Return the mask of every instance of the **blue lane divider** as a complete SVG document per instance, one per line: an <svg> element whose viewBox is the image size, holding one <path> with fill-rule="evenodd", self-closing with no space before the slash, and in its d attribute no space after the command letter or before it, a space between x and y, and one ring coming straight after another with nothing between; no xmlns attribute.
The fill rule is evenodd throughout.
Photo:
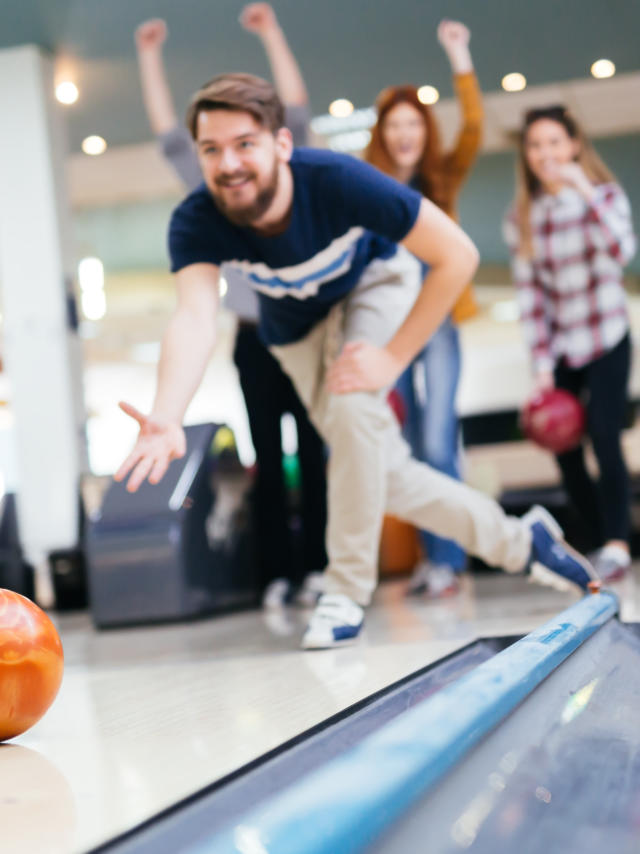
<svg viewBox="0 0 640 854"><path fill-rule="evenodd" d="M585 598L427 700L395 718L348 751L246 813L235 825L188 848L188 854L357 854L365 849L474 745L514 709L547 676L585 640L618 612L618 601L613 593L603 592Z"/></svg>

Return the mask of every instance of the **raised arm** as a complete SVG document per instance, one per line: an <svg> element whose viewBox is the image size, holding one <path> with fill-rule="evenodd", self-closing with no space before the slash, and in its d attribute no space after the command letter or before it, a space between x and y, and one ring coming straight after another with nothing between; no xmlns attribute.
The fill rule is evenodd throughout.
<svg viewBox="0 0 640 854"><path fill-rule="evenodd" d="M147 477L151 483L157 483L164 475L172 459L184 456L185 442L182 422L187 408L200 383L215 343L218 302L218 268L210 264L192 264L176 274L177 305L163 338L158 371L157 391L151 414L146 416L127 403L120 403L122 410L136 420L140 427L138 439L132 451L115 475L115 480L122 480L132 471L126 488L133 493Z"/></svg>
<svg viewBox="0 0 640 854"><path fill-rule="evenodd" d="M159 18L141 23L135 33L139 71L146 113L153 132L157 136L162 154L187 188L191 190L196 188L202 181L200 166L190 134L184 125L178 121L166 76L162 50L168 31L165 22Z"/></svg>
<svg viewBox="0 0 640 854"><path fill-rule="evenodd" d="M416 222L401 244L414 255L429 265L429 271L414 305L405 321L385 347L379 348L367 342L360 341L347 344L329 372L329 389L334 393L343 393L384 388L394 382L444 320L458 297L475 272L478 262L478 252L470 239L449 217L428 200L423 198Z"/></svg>
<svg viewBox="0 0 640 854"><path fill-rule="evenodd" d="M308 102L308 93L300 69L270 4L262 2L250 4L244 8L239 20L245 29L257 35L262 42L270 65L276 89L280 98L285 106L305 106Z"/></svg>
<svg viewBox="0 0 640 854"><path fill-rule="evenodd" d="M163 57L163 45L167 37L168 31L166 23L160 19L152 19L140 24L135 32L135 39L140 77L145 107L151 128L156 135L164 134L176 127L178 121L172 97L167 80Z"/></svg>
<svg viewBox="0 0 640 854"><path fill-rule="evenodd" d="M443 20L438 27L438 38L449 60L454 78L454 87L461 111L461 127L454 146L445 159L446 169L461 181L469 170L479 149L482 139L483 117L482 99L474 69L469 47L470 31L464 24L455 21Z"/></svg>

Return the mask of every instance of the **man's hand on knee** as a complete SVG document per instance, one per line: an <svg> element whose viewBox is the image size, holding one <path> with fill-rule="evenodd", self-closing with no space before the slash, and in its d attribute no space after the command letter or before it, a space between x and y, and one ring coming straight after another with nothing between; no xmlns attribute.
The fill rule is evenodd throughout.
<svg viewBox="0 0 640 854"><path fill-rule="evenodd" d="M394 356L384 348L380 348L365 341L354 341L345 344L340 354L327 373L327 383L330 393L343 394L361 391L376 391L392 384L402 372L405 366Z"/></svg>

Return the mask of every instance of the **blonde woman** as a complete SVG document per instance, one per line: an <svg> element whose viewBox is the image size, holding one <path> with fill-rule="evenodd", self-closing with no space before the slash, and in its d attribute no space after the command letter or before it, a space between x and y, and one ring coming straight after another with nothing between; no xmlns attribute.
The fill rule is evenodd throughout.
<svg viewBox="0 0 640 854"><path fill-rule="evenodd" d="M623 268L636 252L628 199L567 109L560 105L528 111L520 137L518 161L518 187L515 201L505 223L505 237L513 255L512 269L516 286L523 330L530 349L536 390L559 387L580 396L587 408L587 436L591 441L599 466L599 481L593 481L585 466L584 445L556 457L570 501L599 548L594 565L602 579L613 580L624 575L630 565L630 485L620 441L625 418L630 360L629 320L623 283Z"/></svg>

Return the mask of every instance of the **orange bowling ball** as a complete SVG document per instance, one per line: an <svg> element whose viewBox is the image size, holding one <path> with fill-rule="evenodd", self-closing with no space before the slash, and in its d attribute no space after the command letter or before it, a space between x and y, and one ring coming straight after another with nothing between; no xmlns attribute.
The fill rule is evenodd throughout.
<svg viewBox="0 0 640 854"><path fill-rule="evenodd" d="M0 589L0 741L12 738L22 733L38 721L50 706L58 692L62 680L64 661L62 644L53 623L41 609L28 599L12 591Z"/></svg>

